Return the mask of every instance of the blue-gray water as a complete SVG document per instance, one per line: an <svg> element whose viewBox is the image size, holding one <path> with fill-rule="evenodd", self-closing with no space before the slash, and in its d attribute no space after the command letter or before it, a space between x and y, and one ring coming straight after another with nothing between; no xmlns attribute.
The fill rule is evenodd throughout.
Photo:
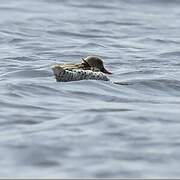
<svg viewBox="0 0 180 180"><path fill-rule="evenodd" d="M68 0L64 1L52 0L1 0L0 5L0 146L0 177L27 177L71 178L98 177L155 178L180 177L179 167L180 163L180 0L101 0L97 1L87 0ZM56 63L78 62L80 58L89 55L98 55L103 58L107 69L112 71L113 75L109 76L112 82L94 81L83 81L63 83L56 83L49 66Z"/></svg>

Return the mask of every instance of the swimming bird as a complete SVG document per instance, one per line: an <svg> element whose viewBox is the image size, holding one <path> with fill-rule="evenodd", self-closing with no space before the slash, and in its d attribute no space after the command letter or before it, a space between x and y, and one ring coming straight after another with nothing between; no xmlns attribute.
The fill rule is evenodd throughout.
<svg viewBox="0 0 180 180"><path fill-rule="evenodd" d="M103 62L99 57L95 56L89 56L87 57L82 59L80 63L72 64L67 64L59 65L61 64L53 65L52 68L53 72L57 81L67 82L68 81L74 81L88 79L102 80L107 81L109 80L107 76L104 74L112 74L112 73L105 69L103 63Z"/></svg>

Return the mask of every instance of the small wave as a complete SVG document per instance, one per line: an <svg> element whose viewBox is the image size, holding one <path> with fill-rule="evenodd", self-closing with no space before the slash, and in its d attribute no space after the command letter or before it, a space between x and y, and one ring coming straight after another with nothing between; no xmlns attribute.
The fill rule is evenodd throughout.
<svg viewBox="0 0 180 180"><path fill-rule="evenodd" d="M10 40L9 43L15 44L25 42L27 40L20 38L14 38Z"/></svg>
<svg viewBox="0 0 180 180"><path fill-rule="evenodd" d="M50 72L49 72L45 70L36 70L32 68L27 68L29 69L25 68L27 69L13 71L11 72L5 73L2 75L0 76L4 78L6 77L7 78L15 78L19 77L24 79L25 78L30 78L45 77L49 77L51 75Z"/></svg>
<svg viewBox="0 0 180 180"><path fill-rule="evenodd" d="M152 75L153 73L157 73L160 71L154 70L137 70L135 71L131 71L118 74L121 76L132 75Z"/></svg>
<svg viewBox="0 0 180 180"><path fill-rule="evenodd" d="M104 21L97 21L97 24L102 24L102 25L106 24L104 25L111 24L123 26L138 26L142 25L138 22L122 22L110 20L106 20Z"/></svg>
<svg viewBox="0 0 180 180"><path fill-rule="evenodd" d="M94 47L92 48L101 47L105 48L105 46L97 43L87 43L81 46L81 47L85 48L89 48Z"/></svg>
<svg viewBox="0 0 180 180"><path fill-rule="evenodd" d="M68 37L72 36L70 37L75 37L84 38L82 37L87 38L97 38L102 37L111 38L115 38L115 36L111 35L104 35L100 34L102 35L98 34L100 35L87 33L86 34L84 33L85 34L81 33L69 32L68 31L54 30L52 31L48 30L47 33L54 35L68 36Z"/></svg>
<svg viewBox="0 0 180 180"><path fill-rule="evenodd" d="M120 108L102 108L98 109L89 109L84 111L91 112L106 112L104 113L113 112L123 112L132 111L132 109Z"/></svg>
<svg viewBox="0 0 180 180"><path fill-rule="evenodd" d="M179 80L169 79L148 79L144 80L134 81L129 82L132 84L128 85L134 87L137 89L143 92L143 94L147 94L151 93L149 94L154 95L152 94L161 96L168 95L174 95L179 97L180 95L180 82Z"/></svg>
<svg viewBox="0 0 180 180"><path fill-rule="evenodd" d="M1 102L0 106L4 108L4 107L11 108L16 108L20 109L33 110L37 111L40 110L48 110L48 108L38 106L25 104L21 103L13 102L15 103L2 101Z"/></svg>
<svg viewBox="0 0 180 180"><path fill-rule="evenodd" d="M171 51L173 52L169 52L161 53L160 56L163 57L170 57L168 58L173 57L180 57L180 51Z"/></svg>
<svg viewBox="0 0 180 180"><path fill-rule="evenodd" d="M149 37L145 37L147 38L140 38L138 41L142 43L143 42L144 43L148 43L146 42L151 43L153 43L154 45L154 43L167 45L168 44L180 44L180 42L177 42L179 41L172 39L174 40L166 38L165 39L155 38Z"/></svg>

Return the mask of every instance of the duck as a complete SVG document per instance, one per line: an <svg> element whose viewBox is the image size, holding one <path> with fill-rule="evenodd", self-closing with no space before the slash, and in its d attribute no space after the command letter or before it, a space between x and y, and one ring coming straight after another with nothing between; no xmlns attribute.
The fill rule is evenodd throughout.
<svg viewBox="0 0 180 180"><path fill-rule="evenodd" d="M107 70L104 66L103 60L100 57L96 56L87 56L86 58L82 58L80 63L76 63L74 64L70 63L66 64L58 64L51 66L52 69L54 74L57 81L61 81L63 82L81 80L87 79L104 80L106 81L110 79L104 74L112 74L111 72Z"/></svg>
<svg viewBox="0 0 180 180"><path fill-rule="evenodd" d="M106 74L112 74L111 72L106 69L105 70L104 64L102 59L96 56L89 56L85 58L82 58L80 63L74 64L68 64L60 65L63 69L68 70L73 70L78 69L87 70L98 71L102 72Z"/></svg>

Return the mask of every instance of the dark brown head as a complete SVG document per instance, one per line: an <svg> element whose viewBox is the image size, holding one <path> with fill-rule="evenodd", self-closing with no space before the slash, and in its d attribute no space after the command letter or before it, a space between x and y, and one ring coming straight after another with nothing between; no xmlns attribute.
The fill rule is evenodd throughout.
<svg viewBox="0 0 180 180"><path fill-rule="evenodd" d="M87 64L87 66L94 67L94 68L98 68L101 72L109 74L113 74L111 72L107 71L104 67L103 62L99 57L93 56L89 56L84 59L82 57L82 63Z"/></svg>

